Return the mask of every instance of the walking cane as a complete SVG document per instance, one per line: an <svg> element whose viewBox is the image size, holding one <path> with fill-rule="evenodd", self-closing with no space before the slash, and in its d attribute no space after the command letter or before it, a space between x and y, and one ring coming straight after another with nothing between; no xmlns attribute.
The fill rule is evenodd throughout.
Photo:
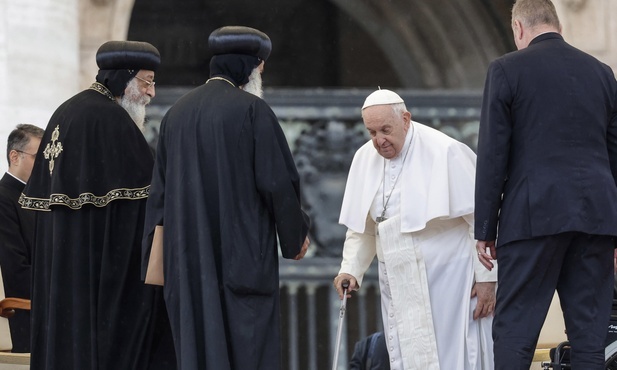
<svg viewBox="0 0 617 370"><path fill-rule="evenodd" d="M344 319L346 308L347 293L349 285L349 281L345 279L342 283L343 290L343 297L340 308L339 317L339 321L337 333L336 344L334 352L334 358L333 363L332 370L336 370L337 369L339 353L340 344Z"/></svg>

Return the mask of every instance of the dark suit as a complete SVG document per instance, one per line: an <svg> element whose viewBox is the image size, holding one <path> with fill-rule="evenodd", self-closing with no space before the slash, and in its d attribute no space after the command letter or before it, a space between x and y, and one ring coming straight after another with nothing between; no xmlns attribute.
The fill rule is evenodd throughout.
<svg viewBox="0 0 617 370"><path fill-rule="evenodd" d="M383 332L377 332L368 336L357 342L356 342L349 366L349 370L390 370L389 355L385 339Z"/></svg>
<svg viewBox="0 0 617 370"><path fill-rule="evenodd" d="M0 264L6 297L13 297L30 299L31 269L31 250L34 222L34 211L23 210L17 202L25 185L7 173L0 179ZM14 352L30 352L30 312L18 310L15 315L9 320Z"/></svg>
<svg viewBox="0 0 617 370"><path fill-rule="evenodd" d="M492 62L489 67L484 94L478 143L477 176L476 180L475 239L488 241L497 239L497 254L499 265L496 315L493 328L496 366L511 369L528 368L545 315L556 288L561 298L569 338L573 344L573 364L586 369L595 368L603 355L603 343L609 318L613 284L612 259L613 236L617 234L617 83L611 69L594 58L567 44L558 33L548 33L537 36L527 48L506 55Z"/></svg>

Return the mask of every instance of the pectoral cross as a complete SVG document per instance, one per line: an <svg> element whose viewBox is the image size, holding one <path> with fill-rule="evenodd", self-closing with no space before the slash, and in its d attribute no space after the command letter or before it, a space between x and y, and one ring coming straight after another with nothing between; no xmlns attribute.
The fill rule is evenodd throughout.
<svg viewBox="0 0 617 370"><path fill-rule="evenodd" d="M376 220L377 223L380 223L388 219L382 215L382 216L377 217Z"/></svg>
<svg viewBox="0 0 617 370"><path fill-rule="evenodd" d="M49 167L50 175L52 174L54 167L54 159L58 157L63 150L62 143L58 141L59 135L59 124L54 130L51 137L51 143L48 143L43 153L44 154L44 158L50 160Z"/></svg>

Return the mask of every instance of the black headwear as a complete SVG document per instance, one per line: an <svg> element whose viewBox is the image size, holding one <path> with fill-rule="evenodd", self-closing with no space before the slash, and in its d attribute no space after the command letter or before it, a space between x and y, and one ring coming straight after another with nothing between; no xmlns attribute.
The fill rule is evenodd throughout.
<svg viewBox="0 0 617 370"><path fill-rule="evenodd" d="M146 42L130 41L110 41L103 44L98 50L96 56L96 62L100 69L96 79L100 83L106 86L114 96L122 96L129 81L136 75L139 70L147 70L156 71L161 62L159 51L152 45Z"/></svg>
<svg viewBox="0 0 617 370"><path fill-rule="evenodd" d="M272 48L271 40L265 33L253 28L242 26L226 26L214 30L210 35L208 41L210 51L215 55L230 54L240 54L254 56L264 61L268 59Z"/></svg>
<svg viewBox="0 0 617 370"><path fill-rule="evenodd" d="M214 55L210 62L210 77L220 76L224 76L230 79L238 86L246 84L253 69L269 57L272 47L269 37L264 33L253 28L241 26L226 26L215 30L210 35L208 41L210 50Z"/></svg>

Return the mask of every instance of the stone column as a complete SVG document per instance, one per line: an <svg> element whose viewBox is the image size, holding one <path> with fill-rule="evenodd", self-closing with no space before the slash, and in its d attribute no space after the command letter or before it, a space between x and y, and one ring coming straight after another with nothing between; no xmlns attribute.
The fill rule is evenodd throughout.
<svg viewBox="0 0 617 370"><path fill-rule="evenodd" d="M126 40L133 6L135 0L80 0L79 5L80 23L81 27L80 32L80 79L79 83L80 89L85 89L93 82L98 71L96 63L96 52L103 43L112 40Z"/></svg>
<svg viewBox="0 0 617 370"><path fill-rule="evenodd" d="M30 123L44 128L53 112L60 104L78 91L79 81L79 47L78 0L1 0L0 5L0 170L0 175L7 169L6 156L6 141L9 133L17 123Z"/></svg>
<svg viewBox="0 0 617 370"><path fill-rule="evenodd" d="M572 45L594 56L611 67L617 74L617 16L617 1L613 0L553 0L562 24L562 33L566 41Z"/></svg>

